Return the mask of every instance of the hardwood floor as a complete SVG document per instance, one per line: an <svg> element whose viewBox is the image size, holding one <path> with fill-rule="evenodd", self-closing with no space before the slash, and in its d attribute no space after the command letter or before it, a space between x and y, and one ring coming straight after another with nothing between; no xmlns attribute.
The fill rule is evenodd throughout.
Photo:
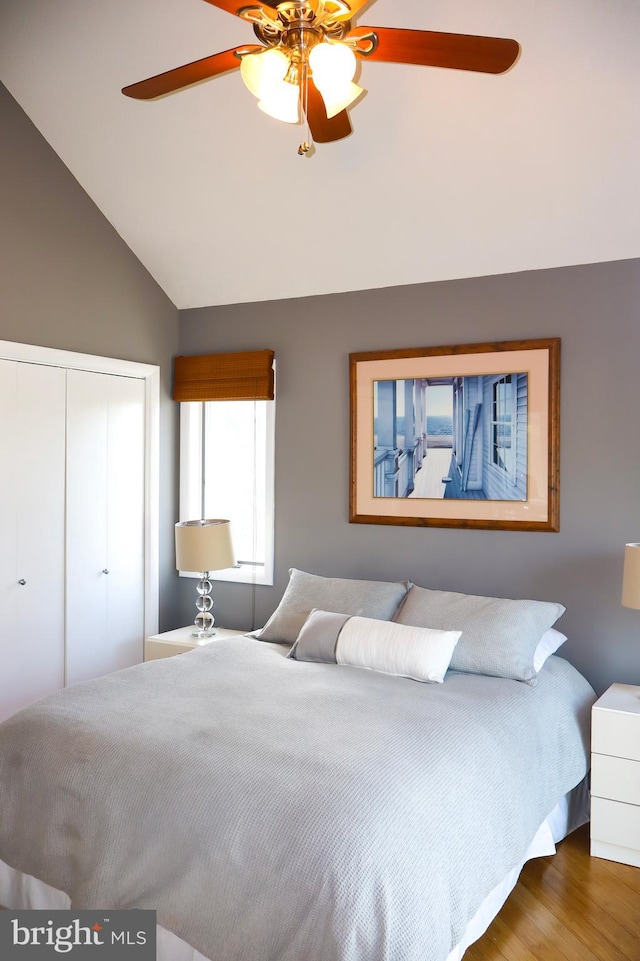
<svg viewBox="0 0 640 961"><path fill-rule="evenodd" d="M560 843L555 856L533 860L525 866L516 887L485 935L465 952L464 961L640 961L640 869L589 856L589 826L585 825Z"/></svg>

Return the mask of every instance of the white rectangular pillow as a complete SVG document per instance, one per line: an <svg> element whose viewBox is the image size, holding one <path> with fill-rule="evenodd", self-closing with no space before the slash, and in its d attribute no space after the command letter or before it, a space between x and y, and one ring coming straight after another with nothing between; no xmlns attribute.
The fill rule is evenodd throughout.
<svg viewBox="0 0 640 961"><path fill-rule="evenodd" d="M318 610L313 610L305 622L289 655L292 659L354 666L425 682L442 683L461 632L420 628L358 616L351 616Z"/></svg>

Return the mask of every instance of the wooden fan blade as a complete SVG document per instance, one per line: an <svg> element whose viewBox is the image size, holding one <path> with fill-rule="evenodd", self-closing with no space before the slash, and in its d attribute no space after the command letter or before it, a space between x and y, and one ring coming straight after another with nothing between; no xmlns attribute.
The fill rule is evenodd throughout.
<svg viewBox="0 0 640 961"><path fill-rule="evenodd" d="M368 27L362 26L348 33L348 39L357 39L371 33L377 35L378 43L370 53L355 51L363 59L441 67L497 74L505 71L511 67L519 55L520 47L516 40L477 36L384 27Z"/></svg>
<svg viewBox="0 0 640 961"><path fill-rule="evenodd" d="M254 0L204 0L207 2L233 15L239 16L239 11L248 7L267 7L273 10L281 0Z"/></svg>
<svg viewBox="0 0 640 961"><path fill-rule="evenodd" d="M154 99L163 95L176 91L193 84L240 67L241 59L237 54L239 51L253 53L265 49L259 45L250 45L230 49L168 71L123 88L122 93L132 98L144 100Z"/></svg>
<svg viewBox="0 0 640 961"><path fill-rule="evenodd" d="M349 13L344 15L336 14L332 19L339 20L353 19L363 7L371 2L371 0L344 0L350 9Z"/></svg>
<svg viewBox="0 0 640 961"><path fill-rule="evenodd" d="M327 143L342 139L352 134L352 128L346 109L330 119L327 116L325 105L322 96L310 77L308 83L307 110L307 118L313 139L317 143Z"/></svg>

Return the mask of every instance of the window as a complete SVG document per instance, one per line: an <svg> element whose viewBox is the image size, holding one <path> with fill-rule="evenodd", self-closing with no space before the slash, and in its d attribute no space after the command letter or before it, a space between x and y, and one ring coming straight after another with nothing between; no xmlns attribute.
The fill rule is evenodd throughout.
<svg viewBox="0 0 640 961"><path fill-rule="evenodd" d="M273 584L274 532L274 480L275 400L230 400L230 401L181 402L180 519L222 517L230 519L235 552L238 564L235 569L211 573L211 579L262 584Z"/></svg>
<svg viewBox="0 0 640 961"><path fill-rule="evenodd" d="M509 374L500 378L493 384L492 405L492 464L510 475L515 482L515 426L516 401L515 394L515 378Z"/></svg>

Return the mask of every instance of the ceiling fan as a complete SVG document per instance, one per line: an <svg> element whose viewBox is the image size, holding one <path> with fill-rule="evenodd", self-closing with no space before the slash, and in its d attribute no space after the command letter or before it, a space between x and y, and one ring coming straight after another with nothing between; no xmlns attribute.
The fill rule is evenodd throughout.
<svg viewBox="0 0 640 961"><path fill-rule="evenodd" d="M497 74L508 70L518 58L520 47L516 40L386 27L352 26L352 20L370 0L260 0L204 0L218 8L250 22L261 45L242 45L176 68L123 88L122 93L139 100L153 99L237 68L250 91L258 97L260 108L272 117L292 123L306 121L311 141L322 143L340 140L353 132L347 110L363 93L363 89L353 82L358 60L373 60L450 68ZM306 140L297 151L302 155L308 153L311 144Z"/></svg>

